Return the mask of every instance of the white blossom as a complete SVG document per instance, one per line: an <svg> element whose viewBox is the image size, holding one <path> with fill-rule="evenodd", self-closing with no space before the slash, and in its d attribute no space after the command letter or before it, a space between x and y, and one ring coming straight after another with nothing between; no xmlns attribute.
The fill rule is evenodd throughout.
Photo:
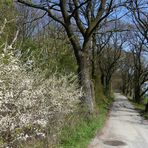
<svg viewBox="0 0 148 148"><path fill-rule="evenodd" d="M30 136L28 135L23 135L23 128L30 126L39 127L44 129L47 126L52 128L52 127L62 123L61 121L64 120L64 116L76 110L79 99L83 94L81 90L78 87L77 81L74 81L75 77L71 74L67 76L63 75L57 77L55 73L47 79L45 79L45 76L37 71L31 72L26 72L25 68L21 64L18 58L15 57L11 51L5 52L7 53L0 54L0 135L5 132L13 135L13 133L19 129L22 129L21 132L16 135L16 139L23 137L26 139ZM35 134L40 134L39 130L34 130L38 133ZM44 137L45 133L42 133L43 137Z"/></svg>

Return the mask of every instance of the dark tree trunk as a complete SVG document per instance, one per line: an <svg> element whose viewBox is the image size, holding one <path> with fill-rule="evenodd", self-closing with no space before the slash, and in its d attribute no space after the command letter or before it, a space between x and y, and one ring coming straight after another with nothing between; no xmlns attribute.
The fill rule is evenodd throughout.
<svg viewBox="0 0 148 148"><path fill-rule="evenodd" d="M129 94L130 98L132 95L132 91L133 91L131 86L129 86Z"/></svg>
<svg viewBox="0 0 148 148"><path fill-rule="evenodd" d="M106 85L104 83L104 74L101 74L101 82L102 86Z"/></svg>
<svg viewBox="0 0 148 148"><path fill-rule="evenodd" d="M126 93L126 89L125 82L123 82L122 87L122 91L124 95Z"/></svg>
<svg viewBox="0 0 148 148"><path fill-rule="evenodd" d="M145 107L145 112L148 113L148 101Z"/></svg>
<svg viewBox="0 0 148 148"><path fill-rule="evenodd" d="M140 103L140 88L137 84L134 89L134 100L136 103ZM138 83L138 82L137 81L137 83Z"/></svg>
<svg viewBox="0 0 148 148"><path fill-rule="evenodd" d="M129 93L129 89L128 85L124 88L126 88L125 90L125 94L127 97Z"/></svg>
<svg viewBox="0 0 148 148"><path fill-rule="evenodd" d="M105 84L104 89L104 93L108 98L110 95L110 90L111 92L110 88L111 90L110 85L110 79L107 77L105 77L105 81L104 86Z"/></svg>
<svg viewBox="0 0 148 148"><path fill-rule="evenodd" d="M103 87L103 92L105 96L108 96L108 88L109 90L107 79L106 77L102 72L101 77L101 83Z"/></svg>
<svg viewBox="0 0 148 148"><path fill-rule="evenodd" d="M105 92L105 94L108 98L110 95L110 82L108 80L106 83Z"/></svg>

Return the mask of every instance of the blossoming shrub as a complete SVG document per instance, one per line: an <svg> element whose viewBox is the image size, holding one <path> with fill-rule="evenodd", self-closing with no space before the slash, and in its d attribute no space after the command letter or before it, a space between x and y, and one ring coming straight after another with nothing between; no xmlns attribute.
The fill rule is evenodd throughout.
<svg viewBox="0 0 148 148"><path fill-rule="evenodd" d="M12 145L16 140L23 139L30 137L33 135L37 136L38 135L46 136L48 130L49 135L53 133L51 132L56 129L57 133L64 122L65 116L75 111L79 102L79 98L83 95L80 89L78 89L77 81L75 81L75 77L72 75L66 76L57 76L55 74L47 78L40 72L36 71L32 72L26 72L22 66L19 60L11 53L5 54L0 54L0 131L1 139L5 144Z"/></svg>

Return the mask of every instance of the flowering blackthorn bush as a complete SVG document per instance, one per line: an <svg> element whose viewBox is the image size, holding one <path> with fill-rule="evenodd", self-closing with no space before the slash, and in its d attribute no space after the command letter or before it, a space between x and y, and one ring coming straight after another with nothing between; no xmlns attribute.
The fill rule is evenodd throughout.
<svg viewBox="0 0 148 148"><path fill-rule="evenodd" d="M0 55L0 135L1 135L0 139L8 146L12 145L17 140L25 140L33 135L39 135L43 137L47 135L47 130L51 135L53 130L59 131L63 124L66 116L76 110L79 102L79 99L82 95L82 93L78 86L75 76L71 74L68 76L64 75L58 76L54 74L46 78L44 72L40 72L39 70L35 70L30 72L27 72L17 57L13 54L12 50L8 49L9 46L5 46L5 50ZM11 46L11 49L15 48Z"/></svg>

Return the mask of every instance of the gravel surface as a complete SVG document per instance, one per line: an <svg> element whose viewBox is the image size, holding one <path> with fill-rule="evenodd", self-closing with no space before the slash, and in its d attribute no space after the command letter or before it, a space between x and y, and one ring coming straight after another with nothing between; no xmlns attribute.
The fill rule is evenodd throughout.
<svg viewBox="0 0 148 148"><path fill-rule="evenodd" d="M132 104L129 102L127 98L119 93L115 93L115 101L111 110L110 115L105 127L104 128L101 135L95 135L97 136L93 139L88 147L89 148L115 148L113 147L120 148L148 148L148 121L144 120L140 115L134 108Z"/></svg>

